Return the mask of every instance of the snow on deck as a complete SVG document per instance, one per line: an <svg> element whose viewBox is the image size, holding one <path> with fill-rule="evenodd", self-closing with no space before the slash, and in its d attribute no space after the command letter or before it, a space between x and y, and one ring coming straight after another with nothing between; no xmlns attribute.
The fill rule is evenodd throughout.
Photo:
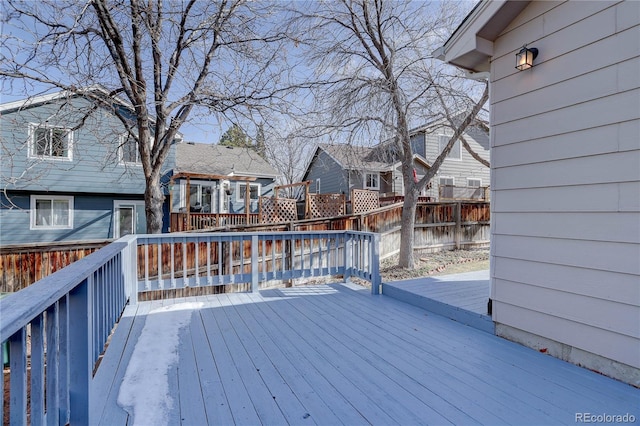
<svg viewBox="0 0 640 426"><path fill-rule="evenodd" d="M235 293L142 303L126 310L94 380L92 391L92 424L189 425L222 424L573 424L580 413L640 416L640 390L386 296L372 296L368 291L345 285L322 285L266 290L256 293Z"/></svg>

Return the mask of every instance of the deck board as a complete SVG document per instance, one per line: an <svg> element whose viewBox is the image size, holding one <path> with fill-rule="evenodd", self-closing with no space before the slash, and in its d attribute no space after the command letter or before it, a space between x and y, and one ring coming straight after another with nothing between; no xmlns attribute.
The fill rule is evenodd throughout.
<svg viewBox="0 0 640 426"><path fill-rule="evenodd" d="M481 271L444 276L421 278L385 283L382 287L391 287L395 290L402 290L421 297L431 299L452 306L463 307L468 311L483 315L487 315L487 304L489 297L490 285L488 271Z"/></svg>
<svg viewBox="0 0 640 426"><path fill-rule="evenodd" d="M168 372L175 377L175 403L169 418L170 424L470 424L575 424L575 412L622 414L631 413L640 419L640 390L443 317L385 296L374 296L351 285L324 285L264 290L258 293L226 294L139 304L136 318L118 329L129 337L114 336L111 348L122 353L107 358L93 394L104 398L103 413L98 424L131 424L131 418L110 416L117 408L118 387L145 321L145 313L158 306L189 301L201 303L202 307L193 311L190 324L180 331L179 364ZM105 379L110 371L114 378Z"/></svg>
<svg viewBox="0 0 640 426"><path fill-rule="evenodd" d="M200 383L203 401L206 401L205 407L205 414L209 423L223 425L234 423L234 418L231 412L231 408L223 387L221 378L210 346L211 344L205 330L202 313L194 318L190 324L190 331L192 338L193 349L200 378Z"/></svg>
<svg viewBox="0 0 640 426"><path fill-rule="evenodd" d="M329 310L314 312L310 304L305 302L313 298L295 299L285 299L287 303L286 317L292 324L299 325L300 332L305 332L308 341L319 355L323 356L335 370L343 372L344 376L363 393L367 394L371 399L389 404L386 413L401 424L416 424L428 418L440 424L449 422L456 423L440 414L437 409L424 402L414 394L421 391L408 376L398 375L395 382L385 373L394 366L383 359L373 356L369 349L361 346L357 340L348 341L340 331L340 327L333 322L334 312ZM456 413L456 408L449 405L444 409ZM469 417L461 416L459 420L469 422ZM440 401L431 401L434 406Z"/></svg>
<svg viewBox="0 0 640 426"><path fill-rule="evenodd" d="M196 354L202 349L200 347L196 348L193 341L193 333L182 333L179 349L179 357L180 361L177 370L177 379L180 413L180 422L186 424L203 425L208 423L206 411L206 406L203 394ZM191 323L197 323L200 317L199 312L195 311L193 315Z"/></svg>
<svg viewBox="0 0 640 426"><path fill-rule="evenodd" d="M358 423L384 424L399 424L384 408L380 406L380 402L387 400L388 395L384 389L374 389L374 394L367 392L371 389L366 382L366 377L353 378L340 362L340 357L333 354L328 350L322 350L324 344L315 339L315 334L310 334L313 327L307 322L294 321L293 313L291 309L287 307L286 299L276 298L277 302L261 303L258 295L251 295L255 305L268 317L268 322L281 325L272 335L278 339L284 338L297 350L290 355L289 362L302 367L312 368L328 383L335 389L328 394L330 404L332 400L343 399L352 405L362 418ZM311 413L315 420L318 416L314 413Z"/></svg>
<svg viewBox="0 0 640 426"><path fill-rule="evenodd" d="M465 273L414 279L393 282L383 283L383 294L401 301L454 320L466 325L494 334L495 327L491 318L487 313L490 287L489 278L489 270Z"/></svg>
<svg viewBox="0 0 640 426"><path fill-rule="evenodd" d="M593 391L593 386L606 390L609 384L614 387L609 390L625 401L626 387L615 386L619 383L598 374L584 374L585 370L563 361L540 353L500 338L482 333L466 333L468 344L460 345L453 339L447 329L454 328L459 332L463 328L458 328L456 324L434 314L433 318L449 323L434 328L435 345L440 351L449 347L462 358L467 361L457 368L467 369L466 373L488 377L480 372L489 373L489 377L499 380L501 385L512 390L517 395L523 395L530 404L530 398L542 400L544 406L557 407L562 410L571 405L581 407L588 412L585 407L599 407L605 412L611 412L611 400L602 398L602 393ZM411 318L411 309L386 309L387 320L395 326L400 327ZM419 337L412 342L425 351L430 351L429 342L423 340ZM373 303L388 303L384 298ZM554 374L540 374L550 370ZM424 315L419 308L415 313ZM439 356L435 353L431 353L435 357Z"/></svg>
<svg viewBox="0 0 640 426"><path fill-rule="evenodd" d="M303 418L323 419L323 423L336 424L343 422L347 424L366 424L363 417L350 402L348 398L339 393L333 383L328 380L318 366L308 362L307 353L303 347L297 343L299 339L292 334L287 332L286 328L277 324L270 315L274 313L270 310L265 314L261 301L247 294L240 297L240 303L235 308L250 321L255 321L253 324L265 349L269 352L272 361L287 377L300 399L308 410L303 414ZM353 399L357 400L361 396L355 395Z"/></svg>

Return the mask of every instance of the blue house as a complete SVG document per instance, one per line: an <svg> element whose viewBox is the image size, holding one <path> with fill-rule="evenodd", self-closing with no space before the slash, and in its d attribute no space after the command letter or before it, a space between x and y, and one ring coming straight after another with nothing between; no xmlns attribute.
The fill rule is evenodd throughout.
<svg viewBox="0 0 640 426"><path fill-rule="evenodd" d="M0 180L2 187L0 198L0 240L3 245L29 243L88 240L116 238L129 233L142 233L146 231L144 204L145 181L136 142L128 136L122 121L114 113L130 114L130 107L123 101L113 97L111 107L101 106L93 100L97 96L109 97L108 91L98 87L91 87L82 95L64 92L34 97L26 101L13 102L0 105L0 139L2 150ZM175 160L175 154L171 153L165 165L164 181L168 183Z"/></svg>

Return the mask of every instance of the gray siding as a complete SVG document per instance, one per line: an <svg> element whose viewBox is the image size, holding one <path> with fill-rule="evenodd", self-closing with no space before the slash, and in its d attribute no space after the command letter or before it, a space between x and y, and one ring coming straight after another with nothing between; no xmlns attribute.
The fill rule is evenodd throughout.
<svg viewBox="0 0 640 426"><path fill-rule="evenodd" d="M495 41L491 64L492 164L492 289L494 320L498 323L561 343L585 352L595 354L636 368L640 366L640 186L640 8L635 1L619 2L532 2ZM525 42L538 49L540 53L533 68L523 72L515 71L513 54ZM601 371L607 368L604 363L586 364ZM585 364L571 353L568 359Z"/></svg>
<svg viewBox="0 0 640 426"><path fill-rule="evenodd" d="M315 192L317 179L320 179L320 193L349 193L349 185L347 177L347 173L334 159L321 149L318 149L308 169L304 179L313 181L310 187L310 192ZM351 183L354 184L353 180Z"/></svg>
<svg viewBox="0 0 640 426"><path fill-rule="evenodd" d="M462 155L460 159L451 159L447 158L442 164L437 174L431 181L432 185L431 189L426 191L425 195L430 196L437 200L438 196L439 177L453 177L456 186L467 186L467 179L471 178L476 179L481 179L483 186L488 186L490 182L490 169L476 160L461 146ZM439 136L446 134L443 130L426 134L426 158L429 164L432 164L440 153L439 142ZM480 139L482 135L474 135L474 132L465 133L465 139L476 153L489 161L489 147L479 143L476 139Z"/></svg>
<svg viewBox="0 0 640 426"><path fill-rule="evenodd" d="M10 193L10 203L4 195L0 196L3 207L0 212L1 235L3 244L14 244L61 241L74 241L113 238L113 218L114 200L143 200L142 197L130 197L118 195L83 195L68 193L58 193L54 195L66 195L73 196L73 224L72 229L60 229L56 230L46 229L30 229L30 193Z"/></svg>

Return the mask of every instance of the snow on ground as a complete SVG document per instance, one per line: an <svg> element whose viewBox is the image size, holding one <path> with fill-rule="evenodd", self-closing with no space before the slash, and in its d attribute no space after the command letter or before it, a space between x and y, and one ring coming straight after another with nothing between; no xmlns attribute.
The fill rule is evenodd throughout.
<svg viewBox="0 0 640 426"><path fill-rule="evenodd" d="M147 316L145 326L135 347L119 390L118 405L127 411L133 419L131 425L168 425L168 414L174 403L169 387L168 374L172 367L178 363L178 351L180 335L180 329L189 325L193 311L202 308L203 303L180 303L152 310Z"/></svg>

